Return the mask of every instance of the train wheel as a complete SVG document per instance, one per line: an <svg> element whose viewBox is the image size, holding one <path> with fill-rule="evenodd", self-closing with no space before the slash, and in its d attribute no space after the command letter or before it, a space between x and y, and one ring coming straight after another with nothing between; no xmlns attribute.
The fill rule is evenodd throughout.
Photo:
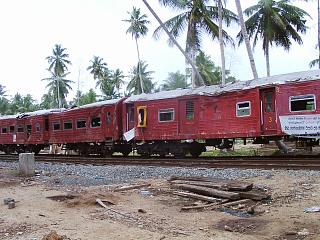
<svg viewBox="0 0 320 240"><path fill-rule="evenodd" d="M201 150L193 149L195 150L190 150L190 153L192 157L196 158L200 156L202 152Z"/></svg>

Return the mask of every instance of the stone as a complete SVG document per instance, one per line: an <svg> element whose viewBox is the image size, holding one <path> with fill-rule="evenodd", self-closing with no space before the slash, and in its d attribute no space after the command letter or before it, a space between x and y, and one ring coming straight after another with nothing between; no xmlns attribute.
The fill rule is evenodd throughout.
<svg viewBox="0 0 320 240"><path fill-rule="evenodd" d="M9 202L8 205L8 209L11 209L15 208L15 202L13 201L11 202Z"/></svg>
<svg viewBox="0 0 320 240"><path fill-rule="evenodd" d="M35 174L35 166L34 153L22 153L20 154L19 155L19 170L21 175L28 176L34 176Z"/></svg>

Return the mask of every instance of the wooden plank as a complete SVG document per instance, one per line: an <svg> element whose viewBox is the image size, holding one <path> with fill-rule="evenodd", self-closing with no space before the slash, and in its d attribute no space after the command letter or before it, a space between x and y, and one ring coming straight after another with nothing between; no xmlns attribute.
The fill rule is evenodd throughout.
<svg viewBox="0 0 320 240"><path fill-rule="evenodd" d="M135 189L137 189L145 187L149 187L151 184L149 183L144 184L132 185L126 186L122 186L115 189L114 190L115 192L124 191Z"/></svg>
<svg viewBox="0 0 320 240"><path fill-rule="evenodd" d="M172 194L179 196L184 197L200 200L208 202L217 203L217 202L221 203L223 200L219 198L217 198L201 195L193 193L185 192L173 192Z"/></svg>
<svg viewBox="0 0 320 240"><path fill-rule="evenodd" d="M266 199L270 197L270 195L264 192L255 191L253 190L254 191L244 192L239 192L241 198L245 198L254 200L259 201L264 200L262 199Z"/></svg>
<svg viewBox="0 0 320 240"><path fill-rule="evenodd" d="M224 188L233 191L249 191L253 188L253 183L243 182L242 181L230 180L221 179L206 177L185 177L175 176L171 176L168 181L170 182L183 181L188 181L193 182L194 185L197 182L201 182L201 184L205 184L203 183L206 182L212 183L212 187L217 186L216 188L221 187L222 190Z"/></svg>
<svg viewBox="0 0 320 240"><path fill-rule="evenodd" d="M208 204L193 206L189 206L181 207L181 211L194 210L209 208L213 207L219 204L217 203L210 203L212 204Z"/></svg>
<svg viewBox="0 0 320 240"><path fill-rule="evenodd" d="M244 204L252 203L253 201L250 199L242 199L240 200L234 201L226 203L221 204L221 207L229 207L237 205Z"/></svg>
<svg viewBox="0 0 320 240"><path fill-rule="evenodd" d="M222 198L230 199L235 200L240 199L240 195L239 193L223 191L206 187L196 186L184 184L173 184L172 187L175 188L189 191L194 193L201 194L208 196Z"/></svg>
<svg viewBox="0 0 320 240"><path fill-rule="evenodd" d="M248 191L252 189L253 185L252 183L244 183L238 184L240 183L226 182L225 181L219 182L215 182L201 181L197 181L177 180L172 180L174 181L170 181L170 183L175 184L186 184L191 185L208 187L222 190L231 191Z"/></svg>

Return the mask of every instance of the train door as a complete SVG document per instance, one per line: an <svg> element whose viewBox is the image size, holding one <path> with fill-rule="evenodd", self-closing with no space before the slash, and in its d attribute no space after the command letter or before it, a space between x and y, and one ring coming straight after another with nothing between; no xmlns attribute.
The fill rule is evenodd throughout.
<svg viewBox="0 0 320 240"><path fill-rule="evenodd" d="M107 106L104 112L105 118L105 136L107 136L109 137L113 136L113 132L114 116L114 108L111 106Z"/></svg>
<svg viewBox="0 0 320 240"><path fill-rule="evenodd" d="M275 132L277 129L277 123L275 107L275 88L270 88L266 89L260 90L261 113L261 129L264 134L269 134Z"/></svg>
<svg viewBox="0 0 320 240"><path fill-rule="evenodd" d="M133 127L134 129L134 116L135 118L134 104L126 104L126 131L128 131L132 129Z"/></svg>
<svg viewBox="0 0 320 240"><path fill-rule="evenodd" d="M198 128L198 113L197 109L199 108L197 99L190 99L186 100L180 100L179 103L179 133L182 134L194 134L197 132Z"/></svg>

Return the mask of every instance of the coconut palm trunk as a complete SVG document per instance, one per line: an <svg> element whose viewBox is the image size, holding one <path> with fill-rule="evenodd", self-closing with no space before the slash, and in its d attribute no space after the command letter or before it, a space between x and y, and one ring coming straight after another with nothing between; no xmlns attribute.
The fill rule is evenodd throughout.
<svg viewBox="0 0 320 240"><path fill-rule="evenodd" d="M224 49L224 45L222 33L222 23L223 19L222 12L222 1L220 0L218 0L218 9L219 27L219 43L220 47L221 63L221 72L222 70L221 79L221 84L224 85L225 85L225 60Z"/></svg>
<svg viewBox="0 0 320 240"><path fill-rule="evenodd" d="M265 51L266 65L267 73L267 77L271 76L270 75L270 64L269 49L269 44L267 40Z"/></svg>
<svg viewBox="0 0 320 240"><path fill-rule="evenodd" d="M141 71L141 67L140 56L138 42L137 37L135 37L136 46L138 59L138 66L139 80L140 80L139 83L140 81L141 92L144 93L144 89L142 77Z"/></svg>
<svg viewBox="0 0 320 240"><path fill-rule="evenodd" d="M319 59L318 64L320 70L320 5L319 0L318 1L318 61Z"/></svg>
<svg viewBox="0 0 320 240"><path fill-rule="evenodd" d="M159 17L151 7L146 0L142 0L146 6L152 14L156 19L160 25L167 34L173 43L174 43L184 56L190 65L191 65L192 69L199 80L200 85L205 85L202 77L197 69L196 65L194 63L182 48L175 39L172 35L168 30Z"/></svg>
<svg viewBox="0 0 320 240"><path fill-rule="evenodd" d="M240 0L235 0L235 2L237 9L239 19L241 27L242 35L243 33L245 43L247 50L248 55L253 75L253 78L257 80L258 76L255 63L253 56L252 50L251 48L249 39L245 25L243 14L241 6Z"/></svg>

